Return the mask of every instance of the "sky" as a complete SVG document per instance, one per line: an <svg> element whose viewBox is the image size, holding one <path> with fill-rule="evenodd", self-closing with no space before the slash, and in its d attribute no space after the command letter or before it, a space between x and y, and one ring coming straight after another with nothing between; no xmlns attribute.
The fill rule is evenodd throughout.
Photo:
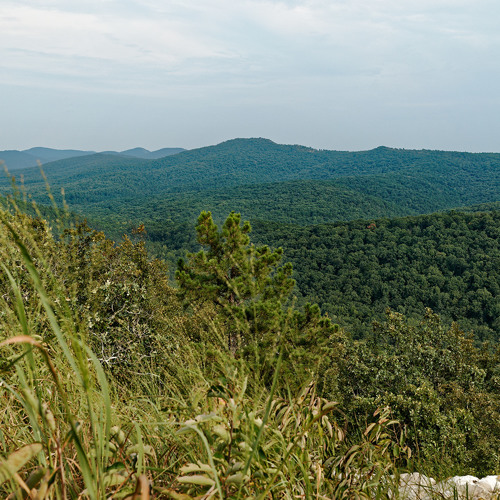
<svg viewBox="0 0 500 500"><path fill-rule="evenodd" d="M382 145L402 148L500 152L500 1L494 0L60 0L0 0L0 149L25 149L36 146L98 150L121 150L139 146L152 150L167 147L197 148L239 137L264 137L280 143L339 150L366 150Z"/></svg>

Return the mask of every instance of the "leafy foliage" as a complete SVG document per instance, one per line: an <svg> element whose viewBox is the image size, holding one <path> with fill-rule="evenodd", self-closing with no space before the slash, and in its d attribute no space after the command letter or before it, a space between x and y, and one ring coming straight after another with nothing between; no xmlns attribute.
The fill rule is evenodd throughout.
<svg viewBox="0 0 500 500"><path fill-rule="evenodd" d="M119 245L105 238L104 233L91 230L85 222L63 232L61 244L61 252L65 266L64 272L73 278L67 285L71 292L72 308L86 324L89 345L104 365L112 368L114 373L124 375L138 367L154 367L158 362L157 357L162 356L167 336L169 318L175 314L178 306L174 293L168 283L168 272L165 264L157 260L149 260L143 241L134 242L126 236Z"/></svg>
<svg viewBox="0 0 500 500"><path fill-rule="evenodd" d="M432 462L432 458L438 456L450 468L475 468L482 472L493 470L499 465L500 433L500 419L499 376L500 348L492 352L489 346L476 349L472 338L463 333L455 323L448 329L443 327L439 318L428 309L424 318L417 326L412 326L398 313L388 312L387 322L375 324L374 338L369 342L354 342L348 346L341 370L339 386L343 393L344 406L351 418L369 414L376 408L387 405L392 409L395 418L408 426L408 444L419 451L421 462Z"/></svg>
<svg viewBox="0 0 500 500"><path fill-rule="evenodd" d="M304 314L290 307L290 297L294 284L291 264L279 265L282 255L281 248L271 251L268 246L257 247L251 245L248 235L251 225L247 222L241 225L241 215L232 212L226 220L220 233L209 212L201 212L197 225L198 242L207 249L188 255L188 263L181 260L176 275L182 300L187 304L193 305L209 303L216 306L215 315L209 320L227 335L226 344L229 352L253 359L258 371L265 379L271 376L278 351L282 350L285 354L285 372L294 371L294 377L287 382L295 389L314 373L317 377L323 370L331 374L336 365L335 360L341 351L342 337L337 327L328 318L322 317L318 307L307 304ZM323 372L322 378L323 384L326 378ZM329 366L324 368L326 362Z"/></svg>
<svg viewBox="0 0 500 500"><path fill-rule="evenodd" d="M312 386L307 386L295 399L269 398L263 418L247 410L249 402L243 391L235 395L221 394L209 415L200 415L183 423L179 431L181 435L191 434L203 442L205 450L180 469L180 475L176 478L177 490L186 493L185 499L217 491L221 498L268 498L269 494L286 498L294 496L324 496L328 498L384 498L394 485L390 480L383 481L395 468L395 458L400 459L408 452L408 448L399 446L396 438L397 422L387 419L387 411L375 414L376 420L368 426L352 447L347 446L345 432L333 418L338 404L317 396ZM175 498L176 492L169 490L170 495Z"/></svg>
<svg viewBox="0 0 500 500"><path fill-rule="evenodd" d="M198 220L197 230L199 243L209 249L188 256L189 264L181 260L176 275L184 299L190 301L197 300L210 301L220 309L226 320L230 322L228 343L229 349L233 353L270 332L277 334L281 327L281 316L283 307L294 285L291 275L292 269L290 264L277 268L282 255L282 249L271 251L268 246L256 247L249 244L250 226L248 222L240 226L241 216L232 212L226 220L220 233L209 212L202 212Z"/></svg>
<svg viewBox="0 0 500 500"><path fill-rule="evenodd" d="M206 354L211 349L203 335L204 329L172 308L154 307L154 313L161 317L168 314L168 327L155 323L157 331L130 329L129 322L112 323L122 312L123 302L139 328L151 325L151 319L135 312L135 305L169 290L159 277L151 278L156 263L143 260L143 246L127 240L117 247L83 225L69 230L57 242L44 222L2 213L2 253L4 265L2 333L21 329L23 335L1 339L2 369L0 428L2 439L2 495L22 496L23 491L40 499L57 497L120 498L149 498L151 483L157 495L182 495L185 488L199 490L218 482L224 496L253 491L264 496L272 489L288 497L294 491L332 491L338 481L335 475L324 482L323 453L335 453L335 445L346 437L327 415L337 407L314 394L314 383L296 398L287 399L277 394L290 384L281 382L280 357L269 389L264 385L251 364L211 348L212 362L207 364ZM106 363L109 384L100 363L87 345L100 335L107 343L121 339L128 334L127 363ZM146 336L151 342L160 331L164 335L161 355L145 360L140 347ZM185 430L202 437L203 447L175 432L179 428L172 416L192 415L182 421ZM226 226L240 232L239 220L234 214ZM318 479L316 483L302 473L312 467ZM212 456L209 472L200 453ZM189 340L193 328L200 328L196 342ZM104 317L96 329L96 312ZM392 464L388 453L379 458ZM174 345L182 344L182 358ZM145 364L154 372L144 373ZM165 335L175 324L175 332ZM158 383L157 377L169 384Z"/></svg>

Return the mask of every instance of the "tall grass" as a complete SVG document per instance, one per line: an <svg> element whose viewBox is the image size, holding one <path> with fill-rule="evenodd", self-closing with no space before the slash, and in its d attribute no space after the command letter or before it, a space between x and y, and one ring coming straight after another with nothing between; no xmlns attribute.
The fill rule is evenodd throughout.
<svg viewBox="0 0 500 500"><path fill-rule="evenodd" d="M39 478L38 488L42 491L54 486L56 498L69 498L84 487L90 498L104 498L103 490L110 453L109 442L112 414L109 387L101 366L94 355L87 347L66 303L66 290L57 286L57 279L50 271L50 266L42 251L28 219L21 216L14 218L2 212L2 262L17 263L15 270L9 270L6 264L2 266L11 288L11 297L2 296L2 309L8 312L2 325L3 336L8 337L0 343L4 360L2 384L5 389L2 395L11 420L2 425L4 435L11 444L37 442L43 447L36 454L38 468L35 476ZM11 470L9 482L28 493L32 488L23 481L16 470ZM48 230L43 239L46 250L54 243ZM31 280L31 288L21 287L20 280L25 281L25 273ZM44 282L50 283L54 297L49 297ZM30 311L25 309L25 300L29 295ZM37 268L45 270L43 278ZM18 255L12 255L12 244ZM9 430L18 431L13 435Z"/></svg>

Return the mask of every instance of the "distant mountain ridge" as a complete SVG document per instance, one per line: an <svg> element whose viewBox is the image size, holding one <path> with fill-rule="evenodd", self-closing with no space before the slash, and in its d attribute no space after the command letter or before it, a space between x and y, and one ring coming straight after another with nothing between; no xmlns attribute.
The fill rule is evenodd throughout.
<svg viewBox="0 0 500 500"><path fill-rule="evenodd" d="M55 194L64 186L67 201L74 210L89 216L96 214L131 220L191 219L195 210L203 209L221 213L229 209L243 212L245 216L301 224L330 222L355 218L419 214L500 201L500 154L396 149L384 147L358 152L320 150L298 145L280 145L268 139L255 138L251 139L234 139L212 146L184 151L157 159L149 159L147 151L137 148L117 154L111 152L68 158L44 164L44 170ZM45 195L45 186L37 167L15 171L23 176L26 188L40 202ZM0 178L0 185L10 190L10 183Z"/></svg>
<svg viewBox="0 0 500 500"><path fill-rule="evenodd" d="M54 161L61 160L73 157L85 156L96 153L94 151L90 151L67 149L63 150L43 147L35 147L22 151L25 153L27 153L35 157L39 161L43 163Z"/></svg>
<svg viewBox="0 0 500 500"><path fill-rule="evenodd" d="M16 150L10 150L0 151L0 162L4 162L10 171L37 166L38 162L44 164L56 161L97 154L97 151L91 151L67 149L57 149L42 147L34 147L22 151ZM184 148L164 148L154 151L150 151L140 147L119 152L115 151L106 151L102 153L114 155L146 159L157 159L184 151Z"/></svg>
<svg viewBox="0 0 500 500"><path fill-rule="evenodd" d="M102 154L111 154L115 155L131 157L143 159L158 159L185 151L187 150L183 148L164 148L154 151L150 151L141 147L135 148L119 152L111 151L103 151Z"/></svg>

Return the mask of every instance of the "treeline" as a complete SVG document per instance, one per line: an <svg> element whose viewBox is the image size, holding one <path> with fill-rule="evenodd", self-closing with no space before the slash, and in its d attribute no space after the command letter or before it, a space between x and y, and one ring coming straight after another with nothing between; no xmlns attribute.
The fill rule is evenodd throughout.
<svg viewBox="0 0 500 500"><path fill-rule="evenodd" d="M121 222L125 218L138 222L147 222L159 218L154 206L161 206L165 218L177 217L184 211L183 221L195 219L193 199L198 212L206 209L223 214L235 207L247 217L301 224L329 222L357 218L420 214L475 204L497 202L500 191L500 155L434 151L401 150L382 147L370 151L350 152L320 150L294 145L280 145L265 139L235 139L218 145L183 152L157 160L148 160L101 154L67 159L46 164L44 169L57 199L62 186L69 206L87 216L112 217ZM31 194L40 201L45 199L45 183L37 169L17 170ZM9 191L9 180L0 178L0 186Z"/></svg>

